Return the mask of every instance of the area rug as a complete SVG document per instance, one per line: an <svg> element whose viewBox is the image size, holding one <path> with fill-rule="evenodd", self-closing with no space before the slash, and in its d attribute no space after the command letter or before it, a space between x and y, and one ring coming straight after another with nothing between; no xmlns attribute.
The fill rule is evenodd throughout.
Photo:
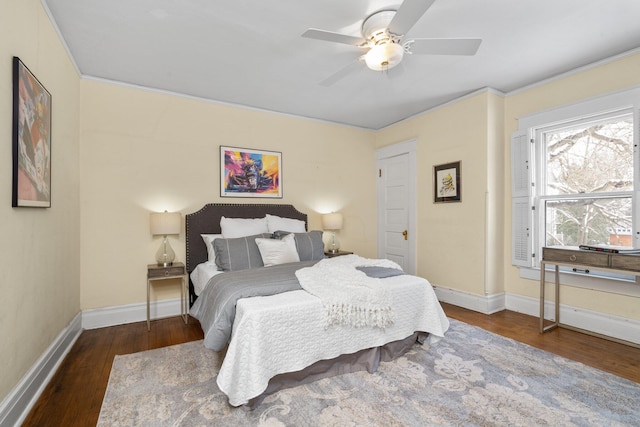
<svg viewBox="0 0 640 427"><path fill-rule="evenodd" d="M403 426L640 426L640 384L618 377L451 319L451 327L445 338L430 347L417 345L401 358L380 365L378 372L371 374L364 372L343 375L284 390L269 396L255 409L230 407L215 381L220 364L218 353L205 349L201 341L116 357L98 421L99 426Z"/></svg>

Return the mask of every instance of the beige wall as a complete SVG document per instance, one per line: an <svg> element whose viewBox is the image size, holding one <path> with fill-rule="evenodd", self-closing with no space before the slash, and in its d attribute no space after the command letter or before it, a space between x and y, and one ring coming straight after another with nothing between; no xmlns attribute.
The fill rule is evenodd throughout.
<svg viewBox="0 0 640 427"><path fill-rule="evenodd" d="M502 147L502 134L497 135L494 122L501 122L501 99L488 90L476 94L377 132L375 140L376 148L415 138L417 145L417 274L426 278L436 285L478 295L502 290L500 263L493 258L485 258L485 246L488 240L486 236L488 232L500 236L502 232L502 225L493 221L501 216L502 187L488 188L496 183L494 175L489 179L487 166L496 163L496 149L501 159ZM462 203L433 204L433 166L437 165L461 160ZM487 222L487 211L492 214L492 221ZM499 244L495 249L501 252Z"/></svg>
<svg viewBox="0 0 640 427"><path fill-rule="evenodd" d="M2 142L0 153L1 171L0 202L0 234L3 240L0 251L0 336L2 340L0 347L0 400L5 397L79 311L79 226L78 127L79 78L39 1L35 0L0 0L0 54L0 133ZM52 96L52 208L11 208L12 153L11 149L12 121L12 56L18 56L48 90Z"/></svg>
<svg viewBox="0 0 640 427"><path fill-rule="evenodd" d="M418 184L417 188L418 224L418 274L427 278L435 285L479 296L496 294L501 292L537 298L539 294L538 280L520 279L518 269L511 265L511 217L510 134L517 129L517 118L528 114L639 85L640 81L640 54L636 54L554 80L505 96L490 90L482 91L377 132L375 136L375 147L381 147L411 139L417 140ZM634 319L640 319L637 298L570 287L563 287L563 304ZM462 160L462 203L433 204L433 165Z"/></svg>
<svg viewBox="0 0 640 427"><path fill-rule="evenodd" d="M518 127L517 118L526 115L564 105L570 103L640 85L640 53L628 56L615 61L539 85L507 97L505 101L505 141L509 141L510 136ZM633 319L640 320L639 298L566 286L562 290L562 300L564 304ZM505 245L504 263L505 289L510 293L533 297L537 297L539 290L537 281L521 279L517 268L512 266L510 250L511 244L511 230L510 177L510 150L507 143L505 162L505 192L508 196L505 200Z"/></svg>
<svg viewBox="0 0 640 427"><path fill-rule="evenodd" d="M166 210L187 213L195 212L208 202L251 203L290 203L309 215L310 229L321 229L320 213L339 211L344 214L344 229L339 233L342 247L366 256L375 256L376 236L374 161L373 134L368 131L275 114L238 108L91 80L82 80L81 112L81 309L115 306L146 301L146 264L154 262L154 256L160 241L149 235L149 212ZM219 198L219 145L279 151L283 156L283 199ZM166 286L154 285L154 300L177 295L177 287L169 282ZM184 261L184 233L171 240L179 261Z"/></svg>
<svg viewBox="0 0 640 427"><path fill-rule="evenodd" d="M149 212L165 210L192 213L208 202L269 203L269 199L220 199L219 194L219 144L283 152L284 199L275 202L290 203L310 215L310 229L320 229L320 213L338 209L345 214L345 228L340 234L341 246L365 256L376 256L375 149L414 138L417 142L418 274L441 286L476 295L491 295L502 291L537 298L537 281L521 279L510 261L510 171L509 134L516 129L518 116L640 84L640 54L506 96L485 90L375 133L343 126L233 107L91 80L80 81L38 0L1 0L0 27L0 50L5 58L0 67L0 130L7 140L11 134L11 56L19 55L53 95L53 207L49 209L10 209L11 168L3 168L5 185L0 188L1 231L7 243L1 248L0 331L4 340L0 352L0 398L5 397L79 310L145 302L145 264L151 263L160 241L149 235ZM640 320L636 299L568 287L565 298L567 304ZM462 203L433 204L433 165L462 160ZM174 286L155 286L154 300L178 296ZM172 240L178 259L184 261L184 233ZM11 165L11 147L6 143L0 153L4 165Z"/></svg>

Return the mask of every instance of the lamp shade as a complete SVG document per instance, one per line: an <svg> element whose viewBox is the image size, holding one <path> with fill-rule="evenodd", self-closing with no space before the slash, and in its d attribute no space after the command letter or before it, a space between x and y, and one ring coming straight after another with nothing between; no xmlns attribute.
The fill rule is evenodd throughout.
<svg viewBox="0 0 640 427"><path fill-rule="evenodd" d="M404 52L404 48L397 43L387 42L375 46L370 49L365 56L365 61L369 69L376 71L388 70L399 64L403 58Z"/></svg>
<svg viewBox="0 0 640 427"><path fill-rule="evenodd" d="M181 216L180 212L170 213L166 211L161 213L151 213L150 218L150 230L152 235L176 235L180 234L181 224Z"/></svg>
<svg viewBox="0 0 640 427"><path fill-rule="evenodd" d="M341 213L330 213L328 214L323 214L322 219L323 229L328 230L341 230L343 223L343 217Z"/></svg>

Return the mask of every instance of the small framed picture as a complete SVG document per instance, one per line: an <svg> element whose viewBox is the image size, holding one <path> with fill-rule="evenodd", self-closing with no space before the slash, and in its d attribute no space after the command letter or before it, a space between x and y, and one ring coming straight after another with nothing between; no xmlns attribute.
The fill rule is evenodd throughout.
<svg viewBox="0 0 640 427"><path fill-rule="evenodd" d="M220 146L220 153L221 184L220 193L221 197L283 198L282 175L282 153L278 152Z"/></svg>
<svg viewBox="0 0 640 427"><path fill-rule="evenodd" d="M460 161L434 166L434 203L461 202L461 161Z"/></svg>
<svg viewBox="0 0 640 427"><path fill-rule="evenodd" d="M13 133L12 138L13 154L12 207L40 207L47 208L51 207L51 122L52 100L51 94L47 90L21 61L18 57L13 57Z"/></svg>

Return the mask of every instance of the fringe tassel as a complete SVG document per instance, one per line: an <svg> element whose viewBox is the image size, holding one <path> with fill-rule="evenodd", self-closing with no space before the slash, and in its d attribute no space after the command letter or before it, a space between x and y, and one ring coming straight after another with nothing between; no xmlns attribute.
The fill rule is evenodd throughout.
<svg viewBox="0 0 640 427"><path fill-rule="evenodd" d="M331 304L325 304L326 316L326 327L338 324L356 327L377 327L383 329L393 324L393 311L391 307L377 307L367 308L350 304L342 303L333 303Z"/></svg>

